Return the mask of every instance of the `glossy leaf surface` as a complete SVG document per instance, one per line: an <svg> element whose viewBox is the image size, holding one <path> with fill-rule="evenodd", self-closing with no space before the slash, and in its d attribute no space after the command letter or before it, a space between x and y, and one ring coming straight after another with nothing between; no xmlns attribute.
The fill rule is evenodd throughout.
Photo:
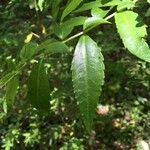
<svg viewBox="0 0 150 150"><path fill-rule="evenodd" d="M85 125L88 132L90 132L92 127L92 123L94 115L98 100L100 95L101 87L103 85L104 79L104 70L103 57L100 50L95 42L88 36L82 36L79 40L75 49L74 55L72 63L72 76L74 89L75 95L79 104L80 111Z"/></svg>
<svg viewBox="0 0 150 150"><path fill-rule="evenodd" d="M98 17L91 17L87 19L86 20L83 27L84 30L90 28L91 29L101 24L103 24L110 23L106 20Z"/></svg>

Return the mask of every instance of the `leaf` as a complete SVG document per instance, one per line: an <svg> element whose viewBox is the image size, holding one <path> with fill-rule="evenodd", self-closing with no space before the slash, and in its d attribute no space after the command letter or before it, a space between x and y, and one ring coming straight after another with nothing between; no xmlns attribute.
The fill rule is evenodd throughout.
<svg viewBox="0 0 150 150"><path fill-rule="evenodd" d="M104 6L115 6L120 4L124 1L127 1L125 0L101 0L101 4Z"/></svg>
<svg viewBox="0 0 150 150"><path fill-rule="evenodd" d="M71 70L72 68L72 76L74 89L75 95L79 104L80 112L81 112L84 123L88 132L90 132L92 127L92 123L97 104L100 94L102 84L103 86L104 78L104 70L103 57L101 53L100 49L94 41L88 36L82 36L79 40L75 49Z"/></svg>
<svg viewBox="0 0 150 150"><path fill-rule="evenodd" d="M127 9L131 9L135 6L135 2L131 0L124 0L123 2L122 0L122 4L121 2L117 7L118 12L119 11L123 10L127 8Z"/></svg>
<svg viewBox="0 0 150 150"><path fill-rule="evenodd" d="M61 24L55 27L54 30L55 35L59 37L60 39L64 39L65 38L71 33L74 28L75 27L81 25L83 25L85 21L87 18L88 17L79 16L81 17L75 17L69 20L68 20Z"/></svg>
<svg viewBox="0 0 150 150"><path fill-rule="evenodd" d="M91 14L94 18L95 17L104 18L106 15L110 10L104 10L97 7L93 8L92 7Z"/></svg>
<svg viewBox="0 0 150 150"><path fill-rule="evenodd" d="M77 13L85 11L92 9L95 9L96 8L110 6L108 7L113 6L114 6L118 5L122 3L122 0L95 0L97 1L87 2L89 3L84 3L80 8L73 12Z"/></svg>
<svg viewBox="0 0 150 150"><path fill-rule="evenodd" d="M27 35L25 40L24 41L25 43L29 43L31 40L33 36L32 31L31 33Z"/></svg>
<svg viewBox="0 0 150 150"><path fill-rule="evenodd" d="M77 13L81 12L92 9L93 8L100 7L101 5L100 1L98 0L94 1L88 3L84 3L80 8L73 12Z"/></svg>
<svg viewBox="0 0 150 150"><path fill-rule="evenodd" d="M43 5L45 0L38 0L38 3L37 4L41 12L43 9Z"/></svg>
<svg viewBox="0 0 150 150"><path fill-rule="evenodd" d="M20 73L14 70L8 73L0 79L0 86L1 88L7 84L15 75L16 77L16 74Z"/></svg>
<svg viewBox="0 0 150 150"><path fill-rule="evenodd" d="M34 54L36 54L37 50L37 44L33 42L31 42L26 44L25 44L21 50L20 52L20 56L21 60L27 60L31 59Z"/></svg>
<svg viewBox="0 0 150 150"><path fill-rule="evenodd" d="M50 106L50 102L49 104L50 98L50 90L48 76L46 73L44 66L44 64L42 63L38 63L40 64L36 64L32 69L32 70L31 74L29 78L28 91L28 97L29 101L33 106L34 107L40 110L41 111L48 111Z"/></svg>
<svg viewBox="0 0 150 150"><path fill-rule="evenodd" d="M101 24L110 23L106 20L98 17L91 17L87 19L86 18L83 28L84 30L90 28L91 29Z"/></svg>
<svg viewBox="0 0 150 150"><path fill-rule="evenodd" d="M56 0L52 2L52 7L51 12L53 17L56 18L58 14L59 10L59 5L61 2L61 0Z"/></svg>
<svg viewBox="0 0 150 150"><path fill-rule="evenodd" d="M81 0L71 0L71 1L66 7L62 14L61 21L69 14L74 10L75 10L78 5L83 1Z"/></svg>
<svg viewBox="0 0 150 150"><path fill-rule="evenodd" d="M50 39L46 41L39 45L38 50L37 48L38 51L45 50L43 51L45 54L52 53L60 53L69 52L69 47L65 44L61 42L53 40L54 39Z"/></svg>
<svg viewBox="0 0 150 150"><path fill-rule="evenodd" d="M16 76L12 78L6 85L6 94L5 99L6 97L7 106L8 108L12 107L12 106L14 102L15 97L17 92L17 88L19 83L18 76Z"/></svg>
<svg viewBox="0 0 150 150"><path fill-rule="evenodd" d="M144 38L147 34L145 25L140 22L139 19L138 14L131 11L124 11L126 12L121 12L115 15L115 20L118 31L123 42L125 47L133 54L138 57L146 61L150 62L150 50L148 45L145 41Z"/></svg>
<svg viewBox="0 0 150 150"><path fill-rule="evenodd" d="M150 9L149 7L145 15L147 17L149 17L150 15Z"/></svg>

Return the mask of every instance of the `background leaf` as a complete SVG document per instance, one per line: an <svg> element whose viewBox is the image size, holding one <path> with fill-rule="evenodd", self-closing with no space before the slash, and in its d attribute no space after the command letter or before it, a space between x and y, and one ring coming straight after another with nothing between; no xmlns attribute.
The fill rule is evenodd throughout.
<svg viewBox="0 0 150 150"><path fill-rule="evenodd" d="M50 53L60 53L69 52L69 48L65 43L53 40L54 39L50 39L44 42L40 45L39 46L37 50L39 51L43 50L43 52L47 54Z"/></svg>
<svg viewBox="0 0 150 150"><path fill-rule="evenodd" d="M101 89L102 84L103 86L104 78L104 69L103 58L100 49L97 45L90 37L86 36L82 36L79 40L77 45L75 49L74 55L72 63L72 76L74 89L75 95L79 103L80 111L82 115L84 123L88 132L90 132L92 127L92 123L95 111L99 97Z"/></svg>
<svg viewBox="0 0 150 150"><path fill-rule="evenodd" d="M78 5L83 1L81 0L71 0L71 1L66 7L62 14L61 21L70 13L74 10L75 10Z"/></svg>
<svg viewBox="0 0 150 150"><path fill-rule="evenodd" d="M17 88L19 84L18 76L16 76L12 78L6 85L6 95L5 96L8 109L9 108L13 105L15 97L17 92Z"/></svg>
<svg viewBox="0 0 150 150"><path fill-rule="evenodd" d="M138 14L135 13L131 11L124 11L126 12L121 12L115 15L115 20L117 28L121 38L123 41L124 45L131 53L144 60L150 62L150 50L148 45L145 41L144 38L147 34L145 25L140 22L139 19Z"/></svg>
<svg viewBox="0 0 150 150"><path fill-rule="evenodd" d="M86 18L83 28L84 30L90 28L91 29L101 24L103 24L110 23L108 21L102 18L96 17L91 17L87 19Z"/></svg>
<svg viewBox="0 0 150 150"><path fill-rule="evenodd" d="M33 106L34 107L40 110L41 111L48 111L50 107L50 102L49 104L50 98L50 89L49 84L48 77L45 70L44 65L43 63L38 63L40 64L36 64L33 68L29 79L28 90L28 97L30 102Z"/></svg>
<svg viewBox="0 0 150 150"><path fill-rule="evenodd" d="M37 51L37 44L33 42L31 42L26 44L25 44L21 50L20 52L20 56L21 60L26 60L31 58Z"/></svg>
<svg viewBox="0 0 150 150"><path fill-rule="evenodd" d="M81 17L75 17L68 20L59 25L58 24L55 28L54 26L54 31L55 35L59 37L60 39L64 39L65 38L71 33L74 28L75 27L81 25L83 25L85 21L87 18L88 17L79 16Z"/></svg>

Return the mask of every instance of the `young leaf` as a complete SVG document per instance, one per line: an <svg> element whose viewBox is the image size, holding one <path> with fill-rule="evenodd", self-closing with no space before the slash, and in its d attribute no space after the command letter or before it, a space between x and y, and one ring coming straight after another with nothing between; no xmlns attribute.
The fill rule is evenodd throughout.
<svg viewBox="0 0 150 150"><path fill-rule="evenodd" d="M87 19L86 18L83 28L84 30L90 28L91 29L101 24L103 24L110 23L106 20L98 17L91 17Z"/></svg>
<svg viewBox="0 0 150 150"><path fill-rule="evenodd" d="M98 100L100 95L101 87L103 85L104 79L104 69L103 58L100 49L94 41L88 36L82 36L79 40L75 49L74 55L72 63L72 76L74 89L75 95L79 104L80 111L82 115L84 123L88 132L90 132L92 127L92 123L94 115Z"/></svg>
<svg viewBox="0 0 150 150"><path fill-rule="evenodd" d="M61 39L63 39L67 37L72 31L74 28L75 27L81 25L83 25L85 21L87 18L88 17L79 16L81 17L77 17L71 18L71 19L66 21L59 25L54 28L54 32L56 36L57 36Z"/></svg>
<svg viewBox="0 0 150 150"><path fill-rule="evenodd" d="M75 10L78 5L83 1L81 0L71 0L71 1L67 6L63 12L62 14L61 21L69 14L74 10Z"/></svg>
<svg viewBox="0 0 150 150"><path fill-rule="evenodd" d="M14 102L15 97L17 92L17 88L19 83L18 76L16 76L12 78L6 85L6 94L5 99L6 97L7 106L8 108L12 106Z"/></svg>
<svg viewBox="0 0 150 150"><path fill-rule="evenodd" d="M50 93L49 93L50 91L48 77L45 70L44 65L43 63L38 63L40 64L36 64L33 68L29 79L28 90L28 98L30 102L33 106L34 107L40 110L41 111L48 111L50 106L49 99L50 101Z"/></svg>
<svg viewBox="0 0 150 150"><path fill-rule="evenodd" d="M144 38L147 34L145 25L142 24L139 20L138 14L131 11L124 11L126 12L121 12L115 15L115 20L117 28L121 38L123 41L124 45L131 53L144 60L150 62L150 50L148 45L145 41Z"/></svg>
<svg viewBox="0 0 150 150"><path fill-rule="evenodd" d="M37 51L37 44L32 42L25 44L21 50L20 52L20 56L21 60L28 60L28 59L32 58L32 57Z"/></svg>

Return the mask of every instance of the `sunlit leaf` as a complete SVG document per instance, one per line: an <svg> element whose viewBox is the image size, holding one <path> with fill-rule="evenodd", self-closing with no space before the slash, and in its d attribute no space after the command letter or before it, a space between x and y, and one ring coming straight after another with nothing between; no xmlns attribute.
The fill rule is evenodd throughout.
<svg viewBox="0 0 150 150"><path fill-rule="evenodd" d="M74 55L72 63L72 76L74 89L75 95L79 104L80 111L85 125L88 132L90 132L92 127L92 124L98 100L100 95L101 87L103 85L104 79L104 70L103 57L100 49L97 45L90 37L86 36L82 36L79 40L77 45L75 49Z"/></svg>
<svg viewBox="0 0 150 150"><path fill-rule="evenodd" d="M138 14L131 11L124 11L126 12L121 12L115 15L115 20L118 31L123 42L125 47L133 54L142 59L146 61L150 62L150 50L148 45L145 41L144 38L147 34L146 30L146 26L141 22L139 17Z"/></svg>
<svg viewBox="0 0 150 150"><path fill-rule="evenodd" d="M87 19L86 18L83 28L84 30L90 28L91 29L101 24L103 24L110 23L106 20L98 17L91 17Z"/></svg>

